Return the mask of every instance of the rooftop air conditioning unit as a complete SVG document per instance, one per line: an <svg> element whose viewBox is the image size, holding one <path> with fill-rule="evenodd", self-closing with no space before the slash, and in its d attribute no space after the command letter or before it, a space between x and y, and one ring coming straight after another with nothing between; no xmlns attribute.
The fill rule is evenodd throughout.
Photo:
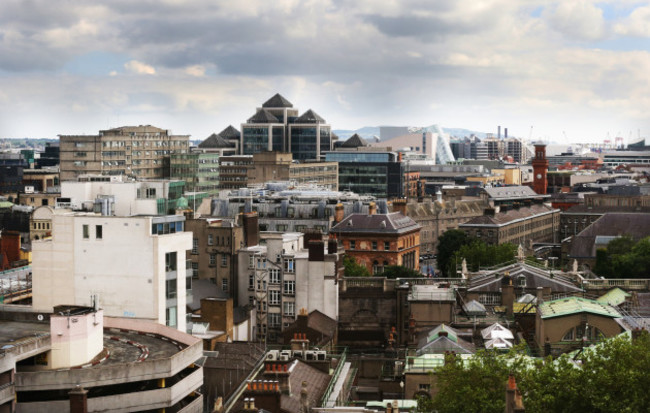
<svg viewBox="0 0 650 413"><path fill-rule="evenodd" d="M278 360L280 353L279 355L279 350L269 350L267 354L266 359L267 360L275 361Z"/></svg>
<svg viewBox="0 0 650 413"><path fill-rule="evenodd" d="M316 351L305 351L305 359L308 360L317 360L317 358Z"/></svg>
<svg viewBox="0 0 650 413"><path fill-rule="evenodd" d="M285 354L280 354L279 359L281 361L289 361L290 359L289 355Z"/></svg>
<svg viewBox="0 0 650 413"><path fill-rule="evenodd" d="M317 351L315 352L316 354L317 360L326 360L327 351Z"/></svg>

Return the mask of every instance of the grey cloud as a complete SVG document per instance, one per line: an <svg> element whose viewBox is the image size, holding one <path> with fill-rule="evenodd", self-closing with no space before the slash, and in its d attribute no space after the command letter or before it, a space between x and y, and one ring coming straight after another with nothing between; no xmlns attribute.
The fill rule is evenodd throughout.
<svg viewBox="0 0 650 413"><path fill-rule="evenodd" d="M480 26L476 26L462 22L451 22L444 18L431 16L432 17L407 16L389 17L378 15L366 15L363 20L374 26L383 33L389 36L411 37L415 37L425 41L436 41L450 35L467 34L474 33L480 30Z"/></svg>

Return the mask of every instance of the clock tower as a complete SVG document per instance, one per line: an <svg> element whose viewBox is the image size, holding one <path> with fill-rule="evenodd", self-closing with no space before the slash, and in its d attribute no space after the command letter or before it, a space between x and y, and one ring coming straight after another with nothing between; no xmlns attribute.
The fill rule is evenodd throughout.
<svg viewBox="0 0 650 413"><path fill-rule="evenodd" d="M535 150L535 155L532 161L534 175L533 186L534 191L538 194L543 195L547 194L547 172L549 163L546 157L546 144L542 142L538 142L534 144Z"/></svg>

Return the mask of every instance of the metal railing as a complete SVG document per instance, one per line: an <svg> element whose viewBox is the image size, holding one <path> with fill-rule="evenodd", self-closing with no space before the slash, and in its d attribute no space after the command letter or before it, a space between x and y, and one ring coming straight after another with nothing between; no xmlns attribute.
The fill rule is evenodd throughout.
<svg viewBox="0 0 650 413"><path fill-rule="evenodd" d="M332 393L341 373L346 362L347 356L347 349L348 348L344 347L342 352L338 354L338 363L333 375L326 390L321 399L319 406L324 407L326 403L329 399Z"/></svg>

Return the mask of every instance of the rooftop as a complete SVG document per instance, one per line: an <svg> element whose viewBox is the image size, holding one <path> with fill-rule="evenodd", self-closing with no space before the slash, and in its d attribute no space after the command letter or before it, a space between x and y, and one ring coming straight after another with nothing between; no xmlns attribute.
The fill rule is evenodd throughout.
<svg viewBox="0 0 650 413"><path fill-rule="evenodd" d="M403 215L399 212L392 212L394 213L368 215L355 213L348 216L330 230L331 232L340 233L356 233L360 232L375 233L403 233L416 230L422 227L409 217Z"/></svg>
<svg viewBox="0 0 650 413"><path fill-rule="evenodd" d="M276 94L266 101L262 106L264 108L291 108L293 107L292 103L288 101L288 100L278 93L276 93Z"/></svg>
<svg viewBox="0 0 650 413"><path fill-rule="evenodd" d="M543 319L577 314L585 312L597 315L615 318L621 317L621 314L615 309L609 305L600 303L601 302L578 297L570 297L544 302L539 306L539 310Z"/></svg>
<svg viewBox="0 0 650 413"><path fill-rule="evenodd" d="M551 213L557 210L542 204L538 205L534 205L512 209L505 211L494 212L494 216L486 215L476 217L458 226L461 228L467 226L502 226L521 220L545 214Z"/></svg>

